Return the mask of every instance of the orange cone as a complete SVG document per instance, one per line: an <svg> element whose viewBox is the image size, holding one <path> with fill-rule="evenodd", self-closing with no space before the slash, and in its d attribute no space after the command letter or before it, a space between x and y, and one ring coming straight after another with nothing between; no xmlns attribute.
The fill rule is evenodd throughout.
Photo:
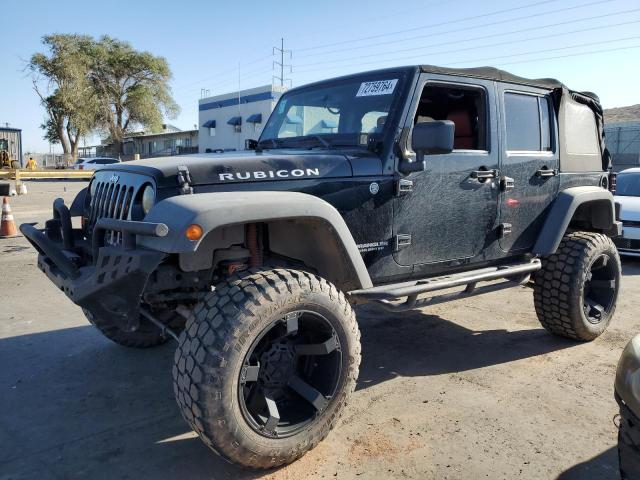
<svg viewBox="0 0 640 480"><path fill-rule="evenodd" d="M18 236L17 229L11 210L8 197L3 197L2 210L0 225L0 238L7 238L14 237Z"/></svg>

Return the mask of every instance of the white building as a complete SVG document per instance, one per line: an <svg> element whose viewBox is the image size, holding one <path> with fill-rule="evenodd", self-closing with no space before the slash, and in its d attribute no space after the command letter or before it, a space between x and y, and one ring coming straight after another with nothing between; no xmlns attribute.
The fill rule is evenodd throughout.
<svg viewBox="0 0 640 480"><path fill-rule="evenodd" d="M263 127L279 98L287 88L268 85L251 89L205 98L199 100L199 136L198 140L199 152L210 152L222 150L243 150L246 139L258 139Z"/></svg>

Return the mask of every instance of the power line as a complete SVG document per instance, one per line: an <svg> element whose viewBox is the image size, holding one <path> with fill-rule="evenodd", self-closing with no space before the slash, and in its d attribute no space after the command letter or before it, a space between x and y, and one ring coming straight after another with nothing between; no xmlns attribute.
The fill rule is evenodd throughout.
<svg viewBox="0 0 640 480"><path fill-rule="evenodd" d="M198 80L191 82L187 84L178 85L175 90L180 90L191 87L195 85L201 84L206 81L213 79L225 77L230 76L236 76L238 71L239 67L234 67L225 73L212 75L205 77L203 77ZM272 54L265 56L246 63L241 63L240 67L244 67L262 62L268 59L272 59L273 55Z"/></svg>
<svg viewBox="0 0 640 480"><path fill-rule="evenodd" d="M452 63L448 63L445 65L457 65L465 63L474 63L505 58L510 58L530 54L538 54L572 48L576 48L601 44L612 43L618 41L623 41L640 38L640 36L633 36L612 40L579 44L551 49L544 49L536 51L520 52L522 53L476 59ZM353 64L353 67L374 64L379 64L380 60L366 62ZM412 56L390 59L387 61L396 60L416 59L418 55L412 55ZM308 69L303 73L307 73L320 70L327 70L324 68Z"/></svg>
<svg viewBox="0 0 640 480"><path fill-rule="evenodd" d="M401 16L406 18L407 14L418 10L422 12L427 8L432 8L452 2L454 0L443 0L432 5L421 5L420 7L411 9L402 9L397 13L388 15L385 13L383 17L379 14L374 17L370 17L363 19L354 20L348 23L341 24L330 28L308 32L301 34L292 34L291 36L296 38L298 40L320 34L325 35L330 32L347 28L352 28L356 25L362 25L364 24L368 26L372 23L377 22L387 22L391 18Z"/></svg>
<svg viewBox="0 0 640 480"><path fill-rule="evenodd" d="M531 51L493 57L487 57L473 60L473 62L481 62L504 58L511 58L531 54L532 54L565 50L573 48L578 48L606 44L623 41L640 39L640 35L633 36L616 39L594 42L585 43L542 50L544 51ZM458 65L471 62L467 60L468 61L463 61L451 63L448 65Z"/></svg>
<svg viewBox="0 0 640 480"><path fill-rule="evenodd" d="M238 71L237 67L225 74L217 76L211 78L226 78L218 82L210 83L207 85L208 89L215 88L219 86L237 82L237 77ZM249 74L242 74L242 78L246 78L254 76L258 74L272 71L272 65L261 69L249 70ZM192 92L196 90L194 87L197 85L201 85L204 81L200 81L195 83L189 87L178 88L173 91L176 92Z"/></svg>
<svg viewBox="0 0 640 480"><path fill-rule="evenodd" d="M401 34L418 30L462 22L479 18L482 18L524 9L545 4L556 2L557 0L544 0L526 4L521 6L508 8L495 11L483 14L470 16L451 20L443 22L439 22L386 33L374 35L336 42L310 47L297 49L297 51L304 51L315 50L327 47L342 45L349 43ZM612 0L603 0L606 1L614 1Z"/></svg>
<svg viewBox="0 0 640 480"><path fill-rule="evenodd" d="M440 32L437 35L445 35L453 33L464 32L475 29L523 20L559 13L609 2L614 0L601 0L597 1L559 9L542 12L534 14L506 19ZM425 34L411 37L350 47L305 55L295 58L297 59L336 53L365 49L377 46L387 46L391 44L406 42L424 38L432 38L434 34ZM627 13L636 12L640 9L632 9L625 11L617 12L610 14L600 15L577 19L539 27L531 27L512 31L508 33L516 33L543 28L562 25ZM493 36L500 36L505 33L497 33L468 39L464 41L467 41L486 38ZM460 42L460 40L455 40L432 44L429 46L438 46Z"/></svg>
<svg viewBox="0 0 640 480"><path fill-rule="evenodd" d="M609 49L604 49L585 52L556 56L537 58L504 63L499 63L500 66L517 64L535 62L543 60L549 60L565 58L581 56L618 51L630 50L640 48L640 44L630 46L613 48Z"/></svg>
<svg viewBox="0 0 640 480"><path fill-rule="evenodd" d="M343 62L358 59L391 55L413 51L419 51L436 46L443 45L441 44L432 44L387 52L380 52L372 54L333 60L329 61L316 62L307 64L301 64L301 72L305 71L304 66L313 66L330 63ZM523 42L548 38L548 34L535 36L503 42L487 43L464 48L457 48L453 50L435 51L428 52L432 55L435 55L480 49L489 47L502 46L506 44L521 43ZM579 29L558 33L554 35L556 37L613 27L623 26L640 22L640 20L631 20L633 21L622 22ZM477 36L476 38L461 40L450 42L445 42L445 44L457 44L479 39ZM507 35L515 32L508 32L504 35ZM543 26L533 29L546 28ZM490 36L498 36L498 34L494 34ZM636 9L633 11L640 11L640 9Z"/></svg>

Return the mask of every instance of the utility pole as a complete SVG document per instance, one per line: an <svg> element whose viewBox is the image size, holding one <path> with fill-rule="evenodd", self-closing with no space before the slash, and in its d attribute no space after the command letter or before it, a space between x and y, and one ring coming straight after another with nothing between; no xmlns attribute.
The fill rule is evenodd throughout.
<svg viewBox="0 0 640 480"><path fill-rule="evenodd" d="M274 46L272 52L274 56L277 51L280 55L280 61L273 61L273 67L279 66L280 74L279 76L275 75L273 76L273 80L279 80L280 86L284 86L286 82L291 82L291 79L285 78L284 74L285 68L289 68L289 73L292 73L292 64L285 64L285 55L289 54L289 59L293 58L292 57L292 50L285 50L284 45L284 40L285 39L281 38L281 44L280 48Z"/></svg>

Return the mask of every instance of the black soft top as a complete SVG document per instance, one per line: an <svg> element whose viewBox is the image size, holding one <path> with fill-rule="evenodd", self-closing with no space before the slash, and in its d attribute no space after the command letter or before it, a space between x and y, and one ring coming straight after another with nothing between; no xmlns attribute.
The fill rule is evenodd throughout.
<svg viewBox="0 0 640 480"><path fill-rule="evenodd" d="M503 70L492 67L456 68L451 68L428 65L420 65L421 72L454 75L485 79L545 88L551 90L566 87L558 80L551 78L531 79L515 75Z"/></svg>

